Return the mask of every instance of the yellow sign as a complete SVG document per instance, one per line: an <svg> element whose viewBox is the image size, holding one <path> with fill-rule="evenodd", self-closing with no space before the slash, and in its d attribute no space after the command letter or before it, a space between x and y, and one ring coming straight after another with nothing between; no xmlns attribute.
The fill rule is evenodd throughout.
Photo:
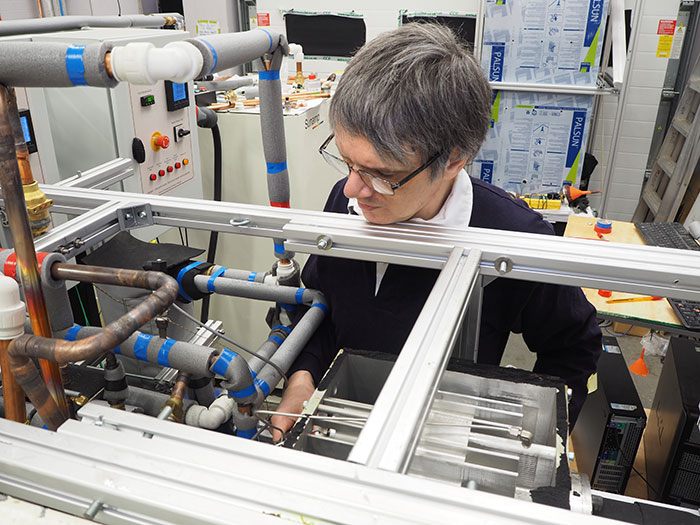
<svg viewBox="0 0 700 525"><path fill-rule="evenodd" d="M674 37L673 35L659 35L659 40L656 53L656 57L663 58L669 58L670 56L672 46Z"/></svg>

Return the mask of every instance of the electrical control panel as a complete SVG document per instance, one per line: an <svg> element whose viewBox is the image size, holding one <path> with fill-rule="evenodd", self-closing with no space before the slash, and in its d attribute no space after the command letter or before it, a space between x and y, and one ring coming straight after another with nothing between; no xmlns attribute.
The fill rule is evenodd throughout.
<svg viewBox="0 0 700 525"><path fill-rule="evenodd" d="M132 159L134 174L108 189L130 192L202 198L202 187L197 136L195 107L190 95L193 91L192 83L158 82L152 85L139 85L122 82L110 89L82 86L67 88L29 88L31 114L35 131L40 128L49 130L58 170L44 178L46 183L56 183L119 157ZM133 42L147 42L159 47L189 38L190 34L184 31L137 28L98 28L34 35L31 40L69 42L75 46L107 41L116 46L127 45ZM46 100L46 111L35 111L34 100Z"/></svg>
<svg viewBox="0 0 700 525"><path fill-rule="evenodd" d="M151 86L129 85L129 91L133 123L132 156L138 165L138 179L143 193L164 194L169 193L179 186L193 180L195 176L193 160L192 126L197 124L190 120L188 89L187 84L177 84L170 82L159 82Z"/></svg>

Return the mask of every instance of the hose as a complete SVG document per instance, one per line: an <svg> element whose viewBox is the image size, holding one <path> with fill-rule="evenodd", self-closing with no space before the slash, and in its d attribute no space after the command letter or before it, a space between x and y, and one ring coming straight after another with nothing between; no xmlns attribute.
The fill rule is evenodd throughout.
<svg viewBox="0 0 700 525"><path fill-rule="evenodd" d="M214 151L214 201L220 202L222 198L222 145L220 132L217 123L211 128ZM214 264L217 249L218 237L218 231L211 231L209 240L207 262ZM202 300L200 320L204 323L209 319L210 295L205 295Z"/></svg>

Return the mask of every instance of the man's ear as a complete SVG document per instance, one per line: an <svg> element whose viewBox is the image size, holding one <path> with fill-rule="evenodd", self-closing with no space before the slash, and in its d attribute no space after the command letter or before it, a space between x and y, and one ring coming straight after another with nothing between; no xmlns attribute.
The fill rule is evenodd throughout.
<svg viewBox="0 0 700 525"><path fill-rule="evenodd" d="M454 179L461 170L463 169L467 162L467 158L461 157L457 151L453 151L444 170L444 179Z"/></svg>

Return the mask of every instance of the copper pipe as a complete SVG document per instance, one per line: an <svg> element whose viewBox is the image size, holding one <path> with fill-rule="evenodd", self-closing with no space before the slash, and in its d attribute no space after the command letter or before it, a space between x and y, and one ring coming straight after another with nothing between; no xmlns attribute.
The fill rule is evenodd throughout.
<svg viewBox="0 0 700 525"><path fill-rule="evenodd" d="M9 347L10 365L12 371L48 427L54 431L67 417L57 411L45 394L46 388L41 382L37 382L31 370L36 371L29 357L37 357L60 363L65 363L95 358L106 352L111 351L125 340L135 331L164 310L174 302L179 292L179 286L173 278L161 272L105 268L93 266L54 263L50 271L55 279L70 280L124 286L154 290L146 299L121 317L108 325L97 334L84 339L73 341L54 339L25 334L15 339Z"/></svg>
<svg viewBox="0 0 700 525"><path fill-rule="evenodd" d="M25 204L28 214L33 235L37 236L45 232L51 224L49 209L53 204L53 200L47 198L33 177L31 166L29 160L29 152L21 125L16 97L12 96L8 102L9 119L15 143L15 150L23 188Z"/></svg>
<svg viewBox="0 0 700 525"><path fill-rule="evenodd" d="M29 161L29 152L21 126L16 99L14 94L8 102L9 104L10 124L15 142L15 150L17 157L22 184L25 185L33 184L35 182ZM12 117L17 111L17 119Z"/></svg>
<svg viewBox="0 0 700 525"><path fill-rule="evenodd" d="M190 374L180 371L176 379L176 381L171 392L171 397L180 400L184 399L185 395L187 391L187 385L190 378Z"/></svg>
<svg viewBox="0 0 700 525"><path fill-rule="evenodd" d="M167 419L175 422L182 423L184 416L184 409L183 400L187 392L187 386L190 378L190 374L180 371L172 390L171 396L165 403L164 407L171 407L171 412Z"/></svg>
<svg viewBox="0 0 700 525"><path fill-rule="evenodd" d="M5 418L17 422L24 423L27 418L24 392L13 376L11 372L7 350L11 340L0 340L0 367L2 371L2 386L5 409Z"/></svg>
<svg viewBox="0 0 700 525"><path fill-rule="evenodd" d="M39 13L39 18L44 18L43 7L41 3L41 0L37 0L38 9Z"/></svg>
<svg viewBox="0 0 700 525"><path fill-rule="evenodd" d="M11 121L15 120L19 121L14 91L0 84L0 185L22 283L33 332L41 337L51 337L52 333L45 301L41 287L40 274L27 213L24 203L24 197L15 149ZM68 415L66 399L58 365L47 361L40 361L40 366L49 391L63 414Z"/></svg>
<svg viewBox="0 0 700 525"><path fill-rule="evenodd" d="M105 55L105 68L108 75L112 78L116 78L113 71L111 60L111 51L107 51Z"/></svg>

